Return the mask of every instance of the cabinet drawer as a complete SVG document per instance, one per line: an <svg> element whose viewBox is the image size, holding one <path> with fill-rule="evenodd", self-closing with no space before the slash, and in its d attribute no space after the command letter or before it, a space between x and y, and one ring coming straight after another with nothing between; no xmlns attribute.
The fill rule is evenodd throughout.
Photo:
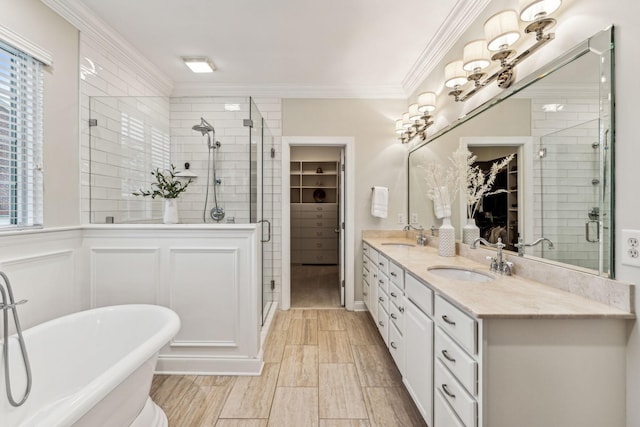
<svg viewBox="0 0 640 427"><path fill-rule="evenodd" d="M291 212L323 212L330 211L337 212L337 204L333 203L313 204L314 203L306 204L291 204Z"/></svg>
<svg viewBox="0 0 640 427"><path fill-rule="evenodd" d="M467 351L472 355L476 354L477 344L476 345L477 329L475 320L447 301L440 296L436 296L435 301L435 320L440 327L451 337L455 340Z"/></svg>
<svg viewBox="0 0 640 427"><path fill-rule="evenodd" d="M369 284L365 281L363 283L363 289L362 293L363 297L363 301L369 311L371 310L369 298L370 288Z"/></svg>
<svg viewBox="0 0 640 427"><path fill-rule="evenodd" d="M434 410L434 425L438 427L465 427L459 419L453 410L448 404L440 391L436 391L435 395Z"/></svg>
<svg viewBox="0 0 640 427"><path fill-rule="evenodd" d="M299 261L297 262L304 264L337 264L338 261L337 250L301 250L296 252L300 255L296 257Z"/></svg>
<svg viewBox="0 0 640 427"><path fill-rule="evenodd" d="M433 291L425 285L412 276L407 274L405 278L405 289L406 297L415 303L422 311L431 316L433 316Z"/></svg>
<svg viewBox="0 0 640 427"><path fill-rule="evenodd" d="M389 282L388 277L384 274L378 268L377 281L377 282L381 289L388 295L389 293Z"/></svg>
<svg viewBox="0 0 640 427"><path fill-rule="evenodd" d="M337 212L334 208L334 210L317 210L301 211L296 213L295 216L296 218L305 219L332 219L335 221L337 218Z"/></svg>
<svg viewBox="0 0 640 427"><path fill-rule="evenodd" d="M362 272L363 278L363 283L366 283L368 286L370 283L370 277L371 273L369 271L366 266L363 265L363 274Z"/></svg>
<svg viewBox="0 0 640 427"><path fill-rule="evenodd" d="M335 231L335 227L326 227L324 228L320 227L306 228L296 227L291 228L291 238L332 238L337 239L337 234Z"/></svg>
<svg viewBox="0 0 640 427"><path fill-rule="evenodd" d="M337 228L337 219L309 219L291 218L291 225L292 229L295 228Z"/></svg>
<svg viewBox="0 0 640 427"><path fill-rule="evenodd" d="M388 285L389 291L388 293L390 301L393 304L397 307L401 306L403 302L403 293L394 282L390 280Z"/></svg>
<svg viewBox="0 0 640 427"><path fill-rule="evenodd" d="M389 261L384 255L380 254L378 254L378 259L377 263L378 267L379 270L386 275L390 274L389 273Z"/></svg>
<svg viewBox="0 0 640 427"><path fill-rule="evenodd" d="M390 281L396 284L400 289L404 289L404 270L392 261L389 261L389 277Z"/></svg>
<svg viewBox="0 0 640 427"><path fill-rule="evenodd" d="M477 395L477 364L475 360L468 355L437 326L435 337L435 346L434 351L437 358L447 367L466 389L471 395Z"/></svg>
<svg viewBox="0 0 640 427"><path fill-rule="evenodd" d="M369 245L368 244L363 242L363 252L377 267L378 259L378 252Z"/></svg>
<svg viewBox="0 0 640 427"><path fill-rule="evenodd" d="M325 239L317 238L306 239L296 238L291 238L291 250L337 250L338 242L336 238Z"/></svg>
<svg viewBox="0 0 640 427"><path fill-rule="evenodd" d="M402 336L401 334L395 326L392 320L388 328L389 340L389 350L401 374L404 374L404 348Z"/></svg>
<svg viewBox="0 0 640 427"><path fill-rule="evenodd" d="M438 360L435 364L434 388L440 392L442 396L455 412L466 427L477 427L477 403L473 397L464 389Z"/></svg>
<svg viewBox="0 0 640 427"><path fill-rule="evenodd" d="M389 313L389 298L387 293L382 286L378 285L378 303L383 306L386 312Z"/></svg>
<svg viewBox="0 0 640 427"><path fill-rule="evenodd" d="M388 346L388 340L389 320L388 313L383 303L378 303L377 321L378 329L383 339L384 343Z"/></svg>
<svg viewBox="0 0 640 427"><path fill-rule="evenodd" d="M403 334L404 328L404 308L399 308L403 305L397 305L392 301L389 305L389 315L391 323L395 325L398 330L400 334Z"/></svg>

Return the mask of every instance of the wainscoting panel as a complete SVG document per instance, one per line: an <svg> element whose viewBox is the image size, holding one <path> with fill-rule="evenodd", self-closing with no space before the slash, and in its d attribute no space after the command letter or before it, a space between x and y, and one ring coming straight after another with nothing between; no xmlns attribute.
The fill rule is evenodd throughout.
<svg viewBox="0 0 640 427"><path fill-rule="evenodd" d="M91 307L99 307L113 305L138 303L143 304L159 304L158 286L160 251L159 247L122 247L92 247L90 251L90 265L91 277L90 281L91 293Z"/></svg>
<svg viewBox="0 0 640 427"><path fill-rule="evenodd" d="M239 321L238 317L239 309L238 303L240 288L238 269L238 248L171 248L170 253L171 262L170 301L169 307L178 313L181 319L181 328L171 345L200 347L207 346L237 346Z"/></svg>

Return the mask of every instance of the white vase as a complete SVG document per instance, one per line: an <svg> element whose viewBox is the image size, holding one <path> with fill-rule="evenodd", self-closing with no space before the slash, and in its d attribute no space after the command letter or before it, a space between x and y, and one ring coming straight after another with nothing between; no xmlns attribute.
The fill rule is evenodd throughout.
<svg viewBox="0 0 640 427"><path fill-rule="evenodd" d="M476 238L480 237L480 229L476 224L474 218L467 218L467 224L463 228L463 243L467 244L471 244Z"/></svg>
<svg viewBox="0 0 640 427"><path fill-rule="evenodd" d="M443 223L439 229L439 235L438 254L441 256L451 257L456 255L455 246L455 229L451 224L450 217L443 217Z"/></svg>
<svg viewBox="0 0 640 427"><path fill-rule="evenodd" d="M176 224L179 222L178 209L177 198L164 198L163 222L165 224Z"/></svg>

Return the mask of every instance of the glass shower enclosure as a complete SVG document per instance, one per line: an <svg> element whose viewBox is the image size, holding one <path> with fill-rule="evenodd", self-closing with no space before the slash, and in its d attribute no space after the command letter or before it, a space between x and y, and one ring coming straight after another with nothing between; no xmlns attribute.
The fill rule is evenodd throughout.
<svg viewBox="0 0 640 427"><path fill-rule="evenodd" d="M154 179L150 172L157 169L163 171L174 166L181 180L192 180L187 191L180 195L179 208L180 223L237 224L259 223L261 228L262 314L263 322L273 301L274 275L273 215L274 211L273 180L275 141L258 107L251 97L161 97L98 96L89 98L89 127L82 139L82 207L83 221L91 224L110 223L162 223L162 199L132 195L142 189L149 189ZM205 132L193 128L203 120L211 124L213 131ZM210 214L215 206L224 211L224 216Z"/></svg>

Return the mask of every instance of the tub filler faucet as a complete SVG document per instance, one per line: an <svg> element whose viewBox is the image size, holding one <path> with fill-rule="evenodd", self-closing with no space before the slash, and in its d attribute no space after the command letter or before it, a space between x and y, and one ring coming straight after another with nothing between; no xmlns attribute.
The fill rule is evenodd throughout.
<svg viewBox="0 0 640 427"><path fill-rule="evenodd" d="M513 262L504 261L503 256L503 249L506 245L503 243L501 238L498 238L497 243L494 244L489 242L483 238L478 237L471 243L470 248L472 249L476 249L479 242L487 246L492 247L497 249L496 257L487 256L487 259L491 261L490 267L490 271L498 273L504 275L511 275L513 270Z"/></svg>

